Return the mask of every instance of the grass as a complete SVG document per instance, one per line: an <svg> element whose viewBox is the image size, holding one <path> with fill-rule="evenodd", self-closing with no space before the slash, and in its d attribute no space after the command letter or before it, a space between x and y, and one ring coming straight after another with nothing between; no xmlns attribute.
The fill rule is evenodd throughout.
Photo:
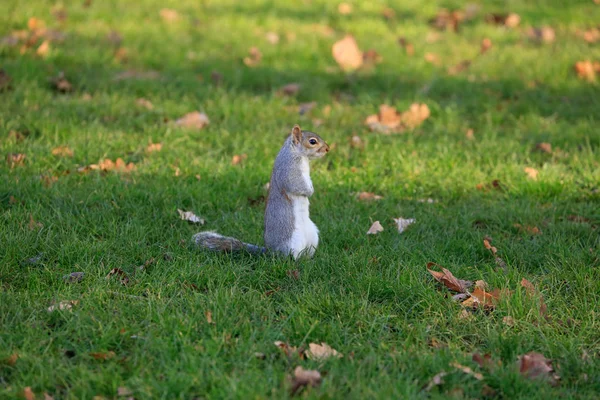
<svg viewBox="0 0 600 400"><path fill-rule="evenodd" d="M600 194L599 85L578 79L572 68L577 60L600 60L600 47L583 42L576 31L594 26L600 18L600 7L591 1L482 2L478 17L462 25L458 33L440 31L438 41L427 42L428 21L440 7L463 8L459 1L352 2L354 12L344 17L337 12L337 2L198 1L84 2L63 2L69 17L62 23L52 16L52 2L9 0L8 12L0 17L0 36L26 27L31 16L68 35L44 57L35 55L37 45L21 54L20 45L0 47L0 65L12 78L11 88L0 93L0 154L26 154L21 165L0 164L0 398L20 398L27 386L40 397L44 391L58 399L116 398L120 387L128 388L136 398L281 398L289 395L288 377L297 365L324 373L322 386L304 391L309 398L595 398L600 390ZM322 135L334 147L325 159L313 163L311 216L321 230L321 244L314 258L295 263L289 259L206 253L193 249L189 238L200 229L212 229L253 243L262 244L263 188L282 140L295 122ZM461 319L461 307L426 273L426 262L437 262L462 279L484 279L491 287L513 290L490 314L479 310ZM414 101L428 104L432 116L412 132L390 136L369 132L362 122L384 102L405 111ZM331 45L346 33L353 33L362 49L374 48L384 59L376 67L348 75L340 71L331 56ZM519 376L517 357L532 350L549 357L561 379L557 386ZM278 339L297 346L324 341L345 355L322 362L286 358L272 343ZM137 165L132 173L78 172L76 168L120 157ZM167 123L193 110L205 111L212 123L202 131L185 131ZM520 28L510 29L484 23L485 13L514 11L521 16ZM557 31L554 43L538 44L526 38L527 27L550 25ZM552 320L546 321L538 311L539 297L529 298L518 284L523 277L534 283L543 297ZM74 86L72 93L55 93L47 82L61 70ZM128 61L114 59L115 46L105 38L112 29L121 34ZM113 80L123 70L157 71L161 78ZM487 371L470 360L473 353L488 353L502 364ZM179 220L177 208L193 211L208 221L202 228ZM490 236L507 266L503 272L481 242ZM261 63L251 69L241 62L253 45L263 52ZM392 217L416 218L417 222L401 235L395 231ZM166 6L178 10L181 19L174 23L162 22L158 11ZM445 69L465 59L474 59L469 71L450 76ZM278 88L294 81L302 86L296 97L279 96ZM46 311L52 302L78 300L72 311ZM482 382L450 366L456 361L484 374ZM352 195L365 190L384 196L378 202L360 202ZM128 286L105 276L118 267L131 277ZM415 54L410 58L396 41L401 35L414 45ZM81 283L69 284L62 277L77 270L86 273ZM376 237L364 234L375 219L386 229ZM503 190L478 190L475 186L499 179ZM442 385L423 390L435 374L447 372ZM298 103L317 101L311 113L298 115ZM70 146L72 158L52 155L56 146ZM487 36L493 49L478 57L480 42ZM552 144L552 154L531 150L542 141ZM380 15L385 5L394 8L397 16L388 21ZM439 67L423 60L428 51L440 57ZM152 111L135 104L142 96L154 104ZM146 153L149 142L164 144L160 152ZM353 134L362 137L364 148L350 147ZM281 39L273 46L264 37L271 30ZM527 178L526 166L539 170L538 180ZM538 227L542 234L530 234L515 225ZM233 155L248 155L240 165L231 165ZM210 80L213 70L223 75L219 86ZM110 354L113 358L98 361L91 353ZM153 258L145 272L136 268ZM468 128L474 131L473 141L464 136Z"/></svg>

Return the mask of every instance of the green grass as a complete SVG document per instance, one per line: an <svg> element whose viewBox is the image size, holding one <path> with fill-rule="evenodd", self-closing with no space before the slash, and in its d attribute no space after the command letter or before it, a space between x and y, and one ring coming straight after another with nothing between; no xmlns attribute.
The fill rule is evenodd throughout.
<svg viewBox="0 0 600 400"><path fill-rule="evenodd" d="M591 1L483 1L478 16L462 25L459 33L441 32L438 42L427 43L428 21L440 7L464 8L462 1L349 2L355 7L349 16L338 15L336 2L187 1L93 2L86 9L82 1L64 2L69 18L62 24L52 16L53 2L8 0L0 17L0 36L26 27L31 16L68 35L43 58L35 55L35 47L21 54L19 47L0 47L0 65L12 78L11 89L0 92L0 398L19 398L28 385L40 398L45 391L58 399L115 398L119 387L128 387L136 398L281 398L289 395L287 377L297 365L324 373L322 386L305 391L310 398L483 398L485 384L494 390L490 398L594 398L600 390L600 134L600 85L579 80L572 68L577 60L600 60L600 46L585 43L576 33L599 22L600 7ZM254 243L262 243L263 188L282 140L294 123L318 133L334 147L325 159L313 163L311 216L321 231L321 244L314 258L296 263L288 259L207 253L193 249L189 238L200 229L210 229ZM514 291L490 313L476 312L468 319L460 319L461 307L426 273L426 262L437 262L462 279L484 279L490 286ZM362 122L384 102L405 111L414 101L428 104L432 116L413 132L390 136L369 132ZM353 33L362 49L374 48L384 60L374 68L345 75L331 57L331 45L346 33ZM518 375L517 356L535 350L550 358L561 379L556 387ZM278 339L297 346L324 341L345 355L322 362L286 358L272 343ZM137 165L132 173L77 172L78 167L120 157ZM168 122L196 109L207 113L212 124L197 133L179 129ZM484 23L485 13L511 11L521 15L520 28L508 29ZM551 320L539 316L537 299L528 298L518 284L523 277L534 283L544 297ZM556 29L556 42L540 45L527 40L526 29L543 25ZM160 79L114 81L115 74L128 69L158 71ZM126 64L114 59L114 46L105 37L112 30L119 31L129 55ZM75 89L70 94L55 93L47 81L63 70ZM473 353L490 353L501 365L487 372L470 360ZM500 271L481 241L489 235L508 268ZM179 220L177 208L193 211L207 220L202 228ZM241 62L253 45L264 53L260 65L250 69ZM131 277L127 287L105 277L112 268L121 268ZM172 25L161 20L159 10L165 6L179 10L181 19ZM399 236L392 217L416 218L417 223ZM53 301L80 300L71 311L47 312ZM449 366L455 361L485 374L482 382ZM385 197L379 202L361 203L352 194L369 190ZM278 88L293 81L303 85L297 96L281 97ZM470 70L450 76L446 69L465 59L474 59ZM428 392L422 389L438 372L447 371L444 383ZM12 168L3 158L10 153L26 154L23 164ZM82 283L68 284L61 277L75 271L86 272ZM312 100L319 104L309 114L298 116L297 105ZM52 156L52 149L65 144L74 151L73 157ZM503 190L477 190L477 184L500 180ZM386 229L375 237L364 234L375 219ZM415 46L412 58L396 42L401 35ZM494 45L488 53L477 57L481 40L487 36ZM514 227L515 223L539 227L541 235L531 235ZM553 154L532 151L538 142L551 142ZM439 55L442 66L429 65L423 57L429 52ZM394 8L397 16L389 21L380 16L385 5ZM268 31L278 32L281 42L272 46L264 37ZM102 362L89 353L113 351L116 356ZM360 135L365 148L350 147L351 135ZM162 151L147 154L148 142L163 143ZM140 96L153 102L152 111L135 104ZM538 180L527 179L525 166L539 170ZM248 154L242 165L230 165L235 154ZM223 74L221 85L211 82L211 71ZM141 273L135 269L152 257L156 261ZM16 352L20 356L15 364L3 360ZM474 141L464 137L468 128L474 129ZM502 321L507 315L516 321L512 327ZM571 214L586 218L586 222L572 221ZM206 323L206 312L211 311L214 324ZM30 228L30 217L44 226ZM42 177L59 178L48 186ZM432 204L418 202L425 197L437 200ZM24 261L42 254L37 264ZM287 275L297 268L299 280Z"/></svg>

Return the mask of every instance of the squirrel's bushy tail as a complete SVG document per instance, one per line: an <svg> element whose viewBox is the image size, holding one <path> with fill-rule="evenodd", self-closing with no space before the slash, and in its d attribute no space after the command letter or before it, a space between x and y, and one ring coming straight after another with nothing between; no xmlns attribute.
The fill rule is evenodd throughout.
<svg viewBox="0 0 600 400"><path fill-rule="evenodd" d="M251 253L266 253L266 248L243 242L235 238L224 236L214 232L208 231L204 232L200 232L194 235L192 239L197 246L211 250L229 252L245 250Z"/></svg>

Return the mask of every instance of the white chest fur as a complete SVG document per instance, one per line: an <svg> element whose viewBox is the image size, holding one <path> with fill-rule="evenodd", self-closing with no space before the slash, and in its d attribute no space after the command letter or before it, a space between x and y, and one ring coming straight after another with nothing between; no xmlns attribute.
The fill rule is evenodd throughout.
<svg viewBox="0 0 600 400"><path fill-rule="evenodd" d="M290 196L292 202L294 217L294 231L290 243L291 254L296 258L304 253L312 257L319 241L317 226L309 219L309 201L308 197L300 196ZM313 186L310 177L310 172L308 160L307 159L302 162L302 174L308 187L313 191Z"/></svg>

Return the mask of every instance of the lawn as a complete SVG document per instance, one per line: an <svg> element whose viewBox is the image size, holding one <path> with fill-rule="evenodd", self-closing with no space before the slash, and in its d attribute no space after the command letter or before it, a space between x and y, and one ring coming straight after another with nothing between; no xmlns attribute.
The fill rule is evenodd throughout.
<svg viewBox="0 0 600 400"><path fill-rule="evenodd" d="M600 62L600 41L591 30L600 22L600 6L593 1L479 1L477 9L462 1L349 1L350 11L332 1L98 1L3 1L0 17L0 225L0 398L90 399L95 398L285 398L292 394L294 368L320 371L321 385L301 387L294 394L311 398L494 398L501 399L598 398L600 383L600 69L581 78L574 67L580 61ZM333 148L325 158L312 163L311 217L320 229L321 242L314 258L295 261L285 258L204 252L192 247L192 234L210 229L262 245L264 198L274 158L294 123L320 134ZM491 302L467 308L426 270L429 262L448 268L458 279L486 281L487 291L502 290ZM431 113L424 121L397 132L372 131L364 122L385 103L403 113L414 103L425 104ZM342 70L332 55L333 44L351 33L361 50L377 52L357 70ZM201 129L181 128L176 120L193 111L205 113L211 123ZM554 372L528 370L521 357L533 351L546 357ZM307 358L309 344L325 342L344 357ZM438 29L429 22L444 8L464 11L463 20L438 18ZM204 226L181 220L177 210L191 211L205 220ZM397 232L394 217L417 219L402 233ZM374 236L365 234L376 220L385 228ZM361 191L383 196L378 200L360 200ZM276 340L301 349L286 354ZM473 355L489 354L489 363L473 361ZM510 12L521 17L517 25L505 19ZM61 71L69 84L56 81Z"/></svg>

